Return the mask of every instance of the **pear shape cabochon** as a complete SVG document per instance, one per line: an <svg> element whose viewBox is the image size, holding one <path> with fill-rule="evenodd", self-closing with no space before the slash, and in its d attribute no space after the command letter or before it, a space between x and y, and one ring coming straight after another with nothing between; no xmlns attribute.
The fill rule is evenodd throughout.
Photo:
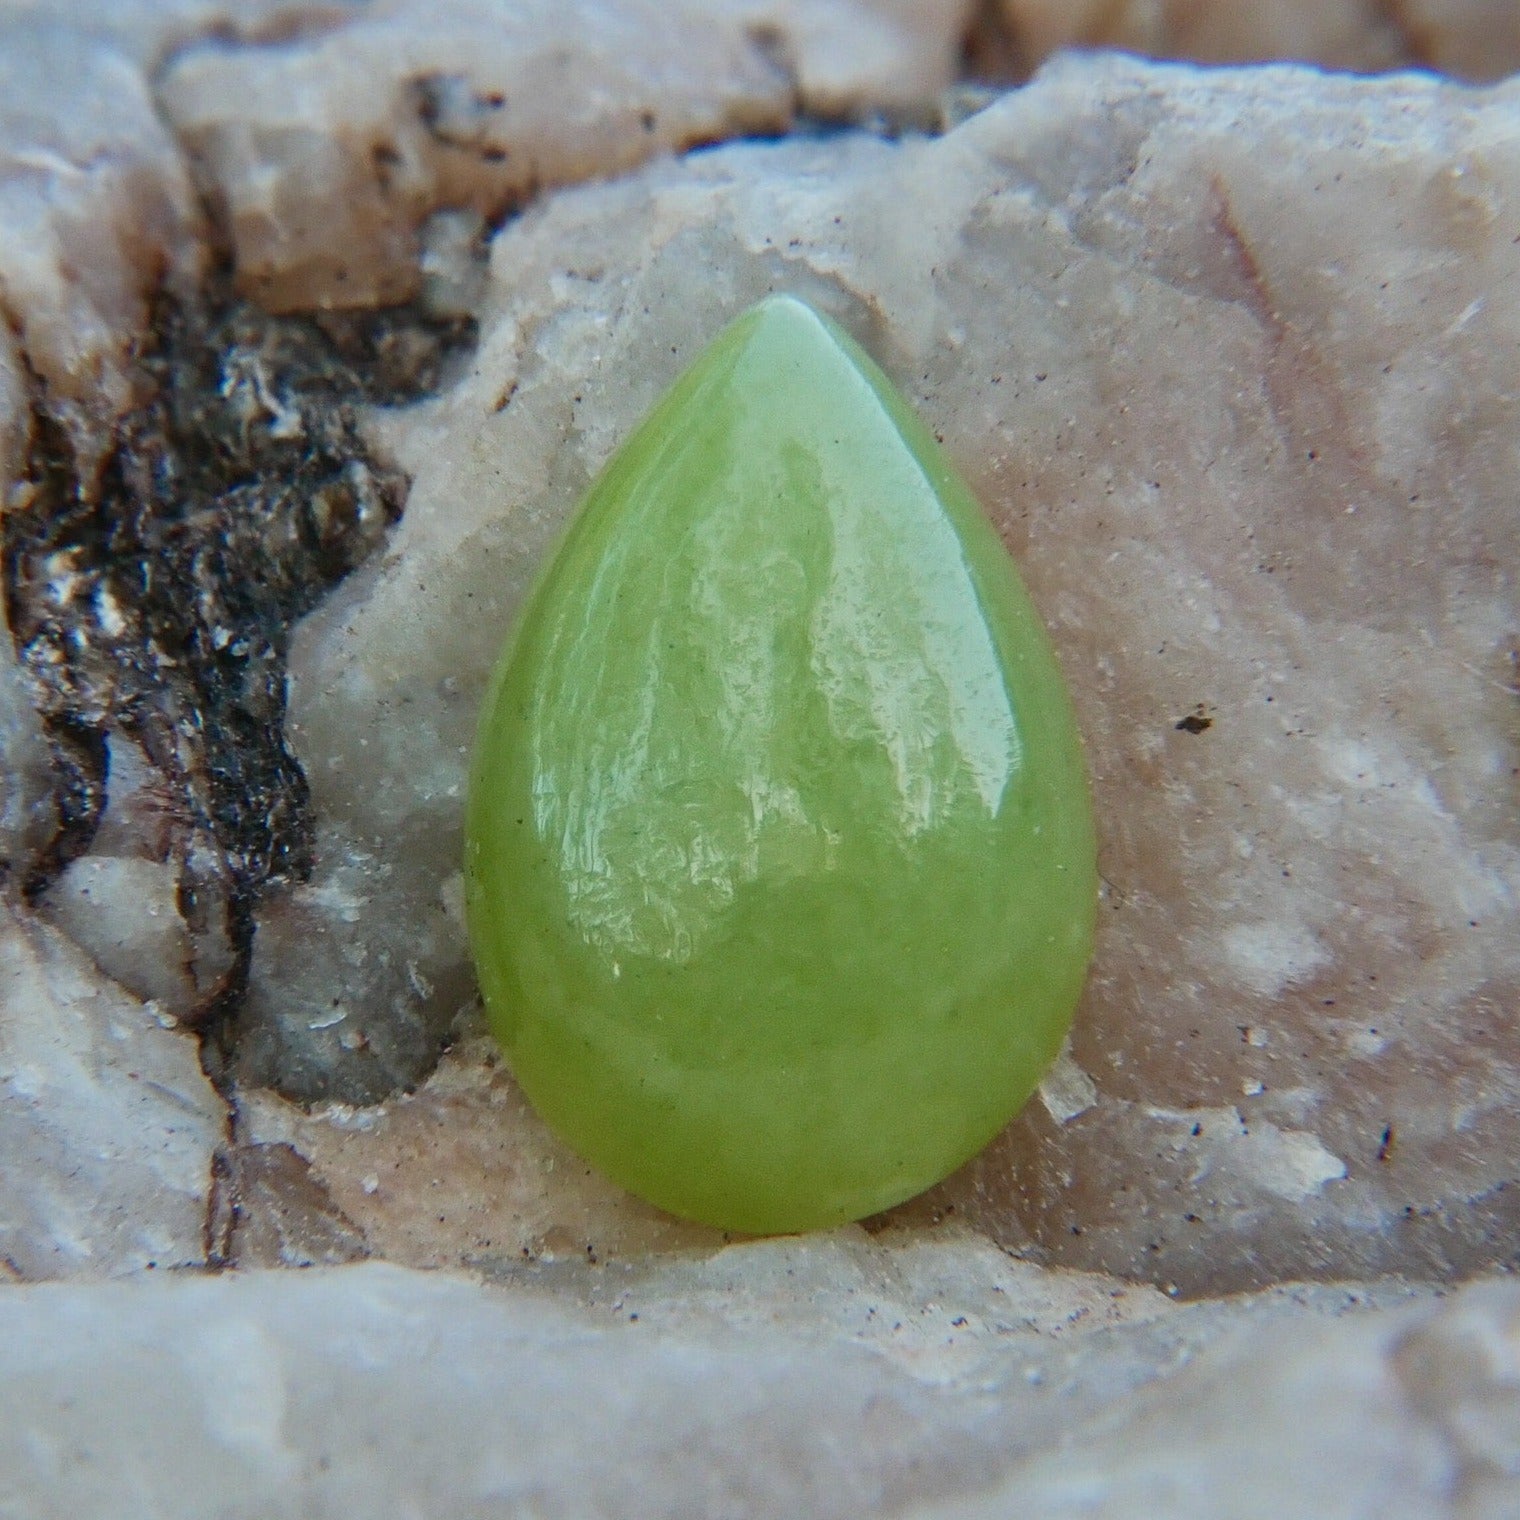
<svg viewBox="0 0 1520 1520"><path fill-rule="evenodd" d="M485 696L467 810L466 880L471 936L489 1019L532 1103L566 1142L624 1186L675 1213L734 1230L774 1233L836 1224L888 1207L936 1182L979 1150L1027 1100L1065 1037L1091 954L1097 886L1091 806L1071 703L1041 623L1000 540L907 402L852 339L798 299L774 295L727 326L606 465L529 599Z"/></svg>

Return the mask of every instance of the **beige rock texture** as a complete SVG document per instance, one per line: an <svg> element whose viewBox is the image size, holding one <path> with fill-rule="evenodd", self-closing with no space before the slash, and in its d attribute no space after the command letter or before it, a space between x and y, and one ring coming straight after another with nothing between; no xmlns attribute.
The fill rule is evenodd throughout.
<svg viewBox="0 0 1520 1520"><path fill-rule="evenodd" d="M89 954L102 971L145 999L154 1000L176 1018L192 1012L198 992L191 970L193 952L189 935L177 906L177 871L172 864L132 856L116 857L93 852L67 865L48 894L47 917Z"/></svg>
<svg viewBox="0 0 1520 1520"><path fill-rule="evenodd" d="M0 1295L0 1454L12 1513L51 1517L100 1515L274 1517L337 1513L588 1516L1117 1516L1281 1517L1497 1520L1508 1513L1520 1444L1514 1417L1520 1304L1513 1283L1374 1314L1349 1294L1268 1295L1231 1306L1173 1306L1157 1294L1116 1296L1099 1281L978 1260L946 1273L941 1255L828 1239L733 1248L688 1271L673 1302L654 1284L592 1280L579 1295L523 1284L508 1293L456 1276L375 1266L109 1285L21 1287Z"/></svg>
<svg viewBox="0 0 1520 1520"><path fill-rule="evenodd" d="M422 290L426 259L422 226L433 210L468 208L493 221L545 188L627 170L654 155L738 135L784 133L800 111L848 119L875 110L925 110L952 80L971 8L966 0L933 0L929 4L780 0L631 0L613 7L596 0L533 0L508 6L484 0L379 0L347 27L279 46L228 48L215 43L181 52L161 81L161 99L231 239L239 285L274 310L366 306L410 299Z"/></svg>
<svg viewBox="0 0 1520 1520"><path fill-rule="evenodd" d="M1520 68L1520 16L1507 0L1278 0L1274 3L1241 4L1234 0L996 0L995 16L1005 60L1027 70L1062 48L1116 48L1152 56L1214 63L1289 60L1363 72L1403 67L1429 68L1476 81L1495 81Z"/></svg>
<svg viewBox="0 0 1520 1520"><path fill-rule="evenodd" d="M1497 79L1520 68L1520 14L1505 0L1402 0L1388 9L1412 45L1417 60L1442 71L1478 80Z"/></svg>
<svg viewBox="0 0 1520 1520"><path fill-rule="evenodd" d="M533 1113L489 1036L476 1035L455 1046L420 1087L365 1107L330 1102L308 1110L266 1090L249 1090L240 1100L244 1131L253 1145L286 1147L305 1161L308 1178L377 1256L414 1268L461 1267L493 1274L525 1261L602 1258L624 1262L675 1251L713 1249L723 1242L716 1232L669 1216L612 1185L556 1139ZM233 1251L239 1263L250 1260L248 1241L238 1240ZM243 1199L242 1207L252 1221L260 1217L261 1204ZM318 1215L316 1245L327 1225Z"/></svg>
<svg viewBox="0 0 1520 1520"><path fill-rule="evenodd" d="M1504 1015L1516 988L1515 693L1513 284L1520 139L1513 88L1483 96L1412 76L1366 83L1292 70L1210 74L1116 60L1060 65L942 139L737 146L547 201L496 239L475 366L440 400L376 423L415 485L386 561L352 579L297 633L290 723L332 851L299 895L270 905L255 964L250 1024L306 1021L365 976L414 1022L444 1019L471 991L457 914L458 817L475 700L525 581L597 466L733 310L778 287L813 299L858 334L941 434L1019 559L1072 683L1093 769L1105 889L1098 957L1060 1082L969 1169L909 1213L955 1209L1006 1243L1061 1261L1209 1293L1311 1273L1458 1276L1514 1257L1517 1052ZM287 1040L281 1081L350 1080L317 1043L361 1034L370 1071L385 1058L383 1021L357 1012L340 1026ZM413 964L384 973L397 920L418 926Z"/></svg>

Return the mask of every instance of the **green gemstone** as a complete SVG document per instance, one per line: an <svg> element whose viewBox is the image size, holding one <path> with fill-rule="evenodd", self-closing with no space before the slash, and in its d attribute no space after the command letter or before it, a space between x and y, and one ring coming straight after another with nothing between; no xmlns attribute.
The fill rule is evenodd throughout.
<svg viewBox="0 0 1520 1520"><path fill-rule="evenodd" d="M789 1231L844 1222L896 1203L942 1178L984 1145L1029 1097L1066 1033L1090 956L1096 895L1095 842L1080 746L1068 697L1041 624L999 540L908 404L851 338L796 299L772 297L731 323L603 470L525 609L485 700L469 798L466 871L472 939L489 1018L533 1104L575 1149L629 1189L676 1213L734 1230Z"/></svg>

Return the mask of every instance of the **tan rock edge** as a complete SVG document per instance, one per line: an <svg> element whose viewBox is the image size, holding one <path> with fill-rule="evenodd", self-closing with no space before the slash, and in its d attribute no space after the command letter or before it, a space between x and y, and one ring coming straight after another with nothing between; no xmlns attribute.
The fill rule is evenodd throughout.
<svg viewBox="0 0 1520 1520"><path fill-rule="evenodd" d="M1093 1280L927 1250L863 1248L846 1237L738 1248L667 1284L600 1281L581 1298L524 1285L513 1291L380 1265L125 1284L13 1288L0 1295L0 1459L13 1512L41 1516L116 1513L127 1494L135 1514L280 1518L318 1512L756 1517L1103 1515L1123 1518L1297 1515L1482 1520L1509 1514L1520 1439L1514 1413L1520 1300L1512 1284L1466 1289L1458 1298L1372 1314L1351 1295L1309 1292L1179 1308L1151 1293L1112 1296Z"/></svg>

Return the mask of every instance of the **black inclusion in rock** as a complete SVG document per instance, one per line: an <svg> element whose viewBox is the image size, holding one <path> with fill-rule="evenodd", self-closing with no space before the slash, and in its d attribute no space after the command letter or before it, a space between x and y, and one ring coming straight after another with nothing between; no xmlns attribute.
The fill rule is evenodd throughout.
<svg viewBox="0 0 1520 1520"><path fill-rule="evenodd" d="M402 511L407 481L371 454L357 423L361 404L402 402L435 389L450 354L473 337L469 323L440 323L405 310L318 319L274 318L246 304L225 302L194 308L165 302L159 313L157 348L142 359L145 402L121 422L99 477L81 479L66 433L41 392L35 396L27 488L3 518L3 568L12 636L35 685L54 756L58 833L30 866L22 886L33 897L89 845L109 796L108 736L116 731L138 742L158 774L187 925L224 934L232 949L227 969L207 991L202 1017L233 1010L245 984L255 905L271 885L301 879L311 870L312 830L306 780L285 739L286 661L292 626L327 590L374 551Z"/></svg>

